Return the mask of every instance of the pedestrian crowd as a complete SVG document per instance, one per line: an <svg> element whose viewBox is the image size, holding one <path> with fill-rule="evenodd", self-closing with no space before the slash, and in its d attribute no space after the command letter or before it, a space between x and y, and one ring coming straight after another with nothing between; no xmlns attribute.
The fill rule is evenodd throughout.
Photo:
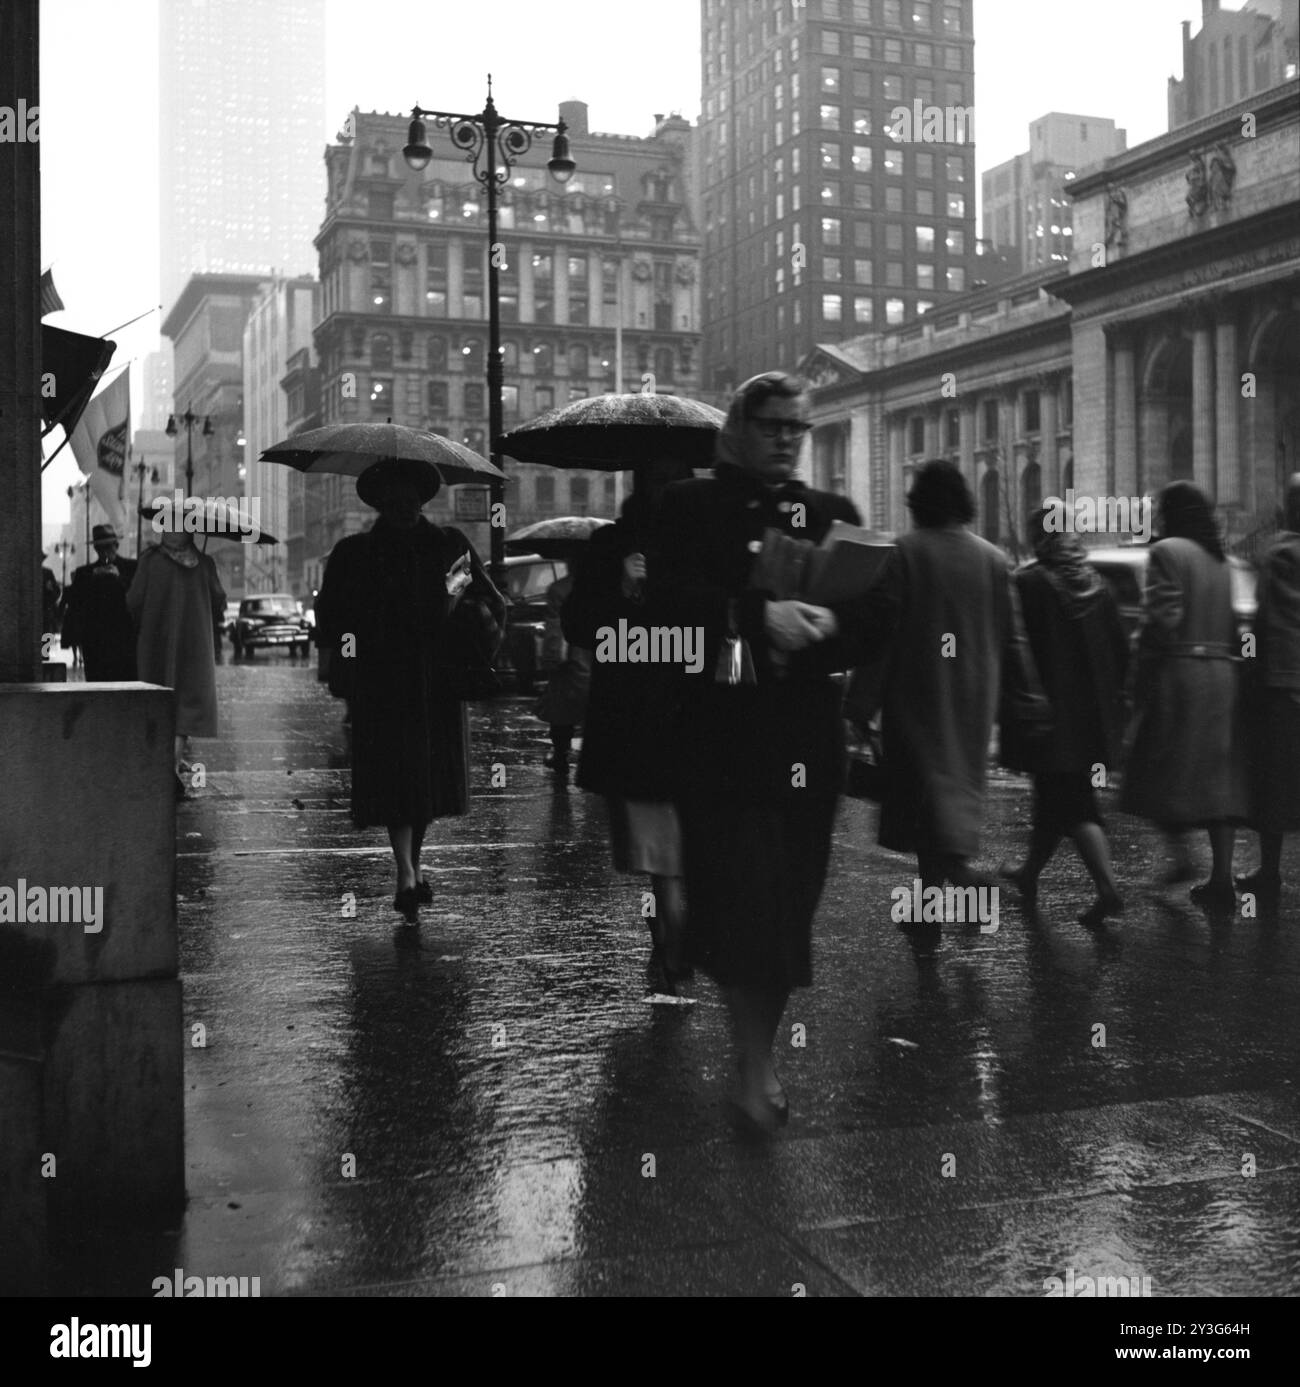
<svg viewBox="0 0 1300 1387"><path fill-rule="evenodd" d="M1079 923L1097 929L1126 909L1096 791L1122 782L1121 809L1156 824L1170 846L1166 886L1194 879L1190 834L1207 831L1214 865L1190 895L1206 907L1234 911L1238 887L1266 905L1280 896L1282 835L1300 830L1300 474L1287 486L1282 527L1260 562L1254 630L1239 631L1229 562L1207 497L1188 481L1174 481L1158 495L1139 635L1132 649L1114 599L1076 535L1051 531L1041 510L1028 521L1035 560L1014 573L1003 552L970 530L975 504L960 469L941 459L916 468L906 500L914 527L895 541L879 576L864 592L821 603L779 592L761 558L775 537L814 546L860 517L848 498L809 487L795 477L808 420L807 390L798 379L772 371L738 388L717 439L713 475L700 477L671 453L629 466L635 484L616 522L595 531L572 575L549 593L548 640L569 654L539 713L551 725L551 766L564 783L577 724L583 729L575 783L606 800L614 868L650 878L651 987L671 995L698 968L720 985L732 1022L736 1054L735 1107L764 1131L786 1120L788 1105L771 1050L791 990L812 983L812 924L829 868L834 820L847 777L846 725L879 728L879 844L914 857L921 886L994 889L997 880L978 871L992 736L1001 765L1033 777L1032 818L1024 861L999 872L1035 913L1042 873L1064 837L1073 843L1097 894ZM357 480L358 496L379 513L373 526L334 547L316 604L317 640L330 654L330 690L349 700L354 824L387 829L397 871L393 906L411 926L434 895L419 858L430 822L469 810L469 701L491 685L490 667L505 625L505 605L466 537L421 515L441 483L430 463L378 461ZM97 563L78 570L66 596L65 634L84 649L87 679L139 677L177 689L178 766L186 737L216 734L210 622L225 602L213 566L186 535L165 535L134 564L118 559L111 527L96 527ZM592 659L601 630L635 628L702 631L704 660L699 674L669 663ZM1259 868L1233 880L1233 837L1245 825L1259 833ZM932 957L939 925L931 919L906 922L917 957Z"/></svg>

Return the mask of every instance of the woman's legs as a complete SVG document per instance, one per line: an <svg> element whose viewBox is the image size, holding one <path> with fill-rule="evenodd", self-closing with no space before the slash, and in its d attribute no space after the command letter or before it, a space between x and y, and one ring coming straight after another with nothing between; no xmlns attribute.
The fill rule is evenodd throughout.
<svg viewBox="0 0 1300 1387"><path fill-rule="evenodd" d="M765 1127L775 1126L784 1110L784 1093L773 1064L772 1047L778 1025L788 1000L788 988L741 985L725 988L724 993L731 1016L741 1080L739 1105L750 1119Z"/></svg>
<svg viewBox="0 0 1300 1387"><path fill-rule="evenodd" d="M397 891L413 889L417 884L418 876L412 852L414 835L413 825L407 824L388 824L388 831L397 869ZM421 839L424 831L420 829Z"/></svg>
<svg viewBox="0 0 1300 1387"><path fill-rule="evenodd" d="M652 926L652 937L657 948L662 951L663 964L671 979L684 976L688 972L685 951L685 899L683 878L677 877L651 875L651 882L655 900L655 914Z"/></svg>
<svg viewBox="0 0 1300 1387"><path fill-rule="evenodd" d="M1213 860L1212 870L1209 885L1217 889L1233 890L1232 869L1231 871L1235 839L1235 826L1230 823L1221 822L1210 825L1208 830Z"/></svg>

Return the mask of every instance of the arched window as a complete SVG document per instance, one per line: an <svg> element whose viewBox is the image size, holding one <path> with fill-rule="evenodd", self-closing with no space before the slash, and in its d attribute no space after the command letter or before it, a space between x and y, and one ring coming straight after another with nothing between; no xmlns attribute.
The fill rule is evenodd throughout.
<svg viewBox="0 0 1300 1387"><path fill-rule="evenodd" d="M431 371L440 371L445 370L447 362L447 343L444 337L436 335L429 337L427 351L428 366Z"/></svg>
<svg viewBox="0 0 1300 1387"><path fill-rule="evenodd" d="M1041 469L1038 463L1031 463L1025 467L1021 477L1021 523L1026 540L1032 543L1032 536L1029 529L1029 517L1042 505L1042 488Z"/></svg>
<svg viewBox="0 0 1300 1387"><path fill-rule="evenodd" d="M534 374L539 375L550 375L554 373L554 351L551 343L538 343L533 346Z"/></svg>
<svg viewBox="0 0 1300 1387"><path fill-rule="evenodd" d="M370 352L372 370L388 370L392 368L393 362L393 345L391 337L385 333L377 333L372 336Z"/></svg>
<svg viewBox="0 0 1300 1387"><path fill-rule="evenodd" d="M485 363L484 346L482 339L474 338L468 338L462 344L461 351L464 369L468 372L483 372Z"/></svg>
<svg viewBox="0 0 1300 1387"><path fill-rule="evenodd" d="M657 380L662 381L672 381L674 377L674 354L671 348L661 347L654 351L654 373Z"/></svg>
<svg viewBox="0 0 1300 1387"><path fill-rule="evenodd" d="M569 373L571 377L581 380L585 380L589 373L589 353L586 345L578 343L570 346L569 351Z"/></svg>
<svg viewBox="0 0 1300 1387"><path fill-rule="evenodd" d="M518 344L513 339L502 343L502 358L503 370L510 373L518 372Z"/></svg>
<svg viewBox="0 0 1300 1387"><path fill-rule="evenodd" d="M990 543L997 544L1000 536L1000 488L999 473L993 468L986 472L981 485L981 525L983 537Z"/></svg>

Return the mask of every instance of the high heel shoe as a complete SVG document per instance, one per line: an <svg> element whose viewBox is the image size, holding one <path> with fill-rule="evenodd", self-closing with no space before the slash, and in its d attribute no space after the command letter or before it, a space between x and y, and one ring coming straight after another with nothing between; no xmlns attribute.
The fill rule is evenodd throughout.
<svg viewBox="0 0 1300 1387"><path fill-rule="evenodd" d="M416 893L416 899L419 904L431 904L433 900L432 888L426 876L422 876L414 889Z"/></svg>
<svg viewBox="0 0 1300 1387"><path fill-rule="evenodd" d="M1100 928L1106 918L1122 914L1125 908L1122 898L1117 895L1100 896L1093 906L1079 917L1078 924L1090 929Z"/></svg>
<svg viewBox="0 0 1300 1387"><path fill-rule="evenodd" d="M393 900L393 908L403 915L405 922L409 925L418 925L418 887L399 889Z"/></svg>

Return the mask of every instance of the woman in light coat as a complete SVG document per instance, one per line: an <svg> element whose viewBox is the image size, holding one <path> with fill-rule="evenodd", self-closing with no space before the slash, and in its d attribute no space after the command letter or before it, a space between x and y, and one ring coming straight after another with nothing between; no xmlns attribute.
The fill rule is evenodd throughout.
<svg viewBox="0 0 1300 1387"><path fill-rule="evenodd" d="M1199 903L1233 908L1235 899L1231 868L1235 825L1247 819L1249 808L1239 689L1241 647L1233 612L1230 569L1208 499L1194 484L1178 480L1162 490L1157 502L1157 524L1161 539L1151 548L1138 650L1133 739L1120 807L1160 825L1175 857L1167 880L1168 885L1194 874L1181 843L1182 834L1195 827L1207 828L1214 860L1210 880L1192 889L1191 898Z"/></svg>

